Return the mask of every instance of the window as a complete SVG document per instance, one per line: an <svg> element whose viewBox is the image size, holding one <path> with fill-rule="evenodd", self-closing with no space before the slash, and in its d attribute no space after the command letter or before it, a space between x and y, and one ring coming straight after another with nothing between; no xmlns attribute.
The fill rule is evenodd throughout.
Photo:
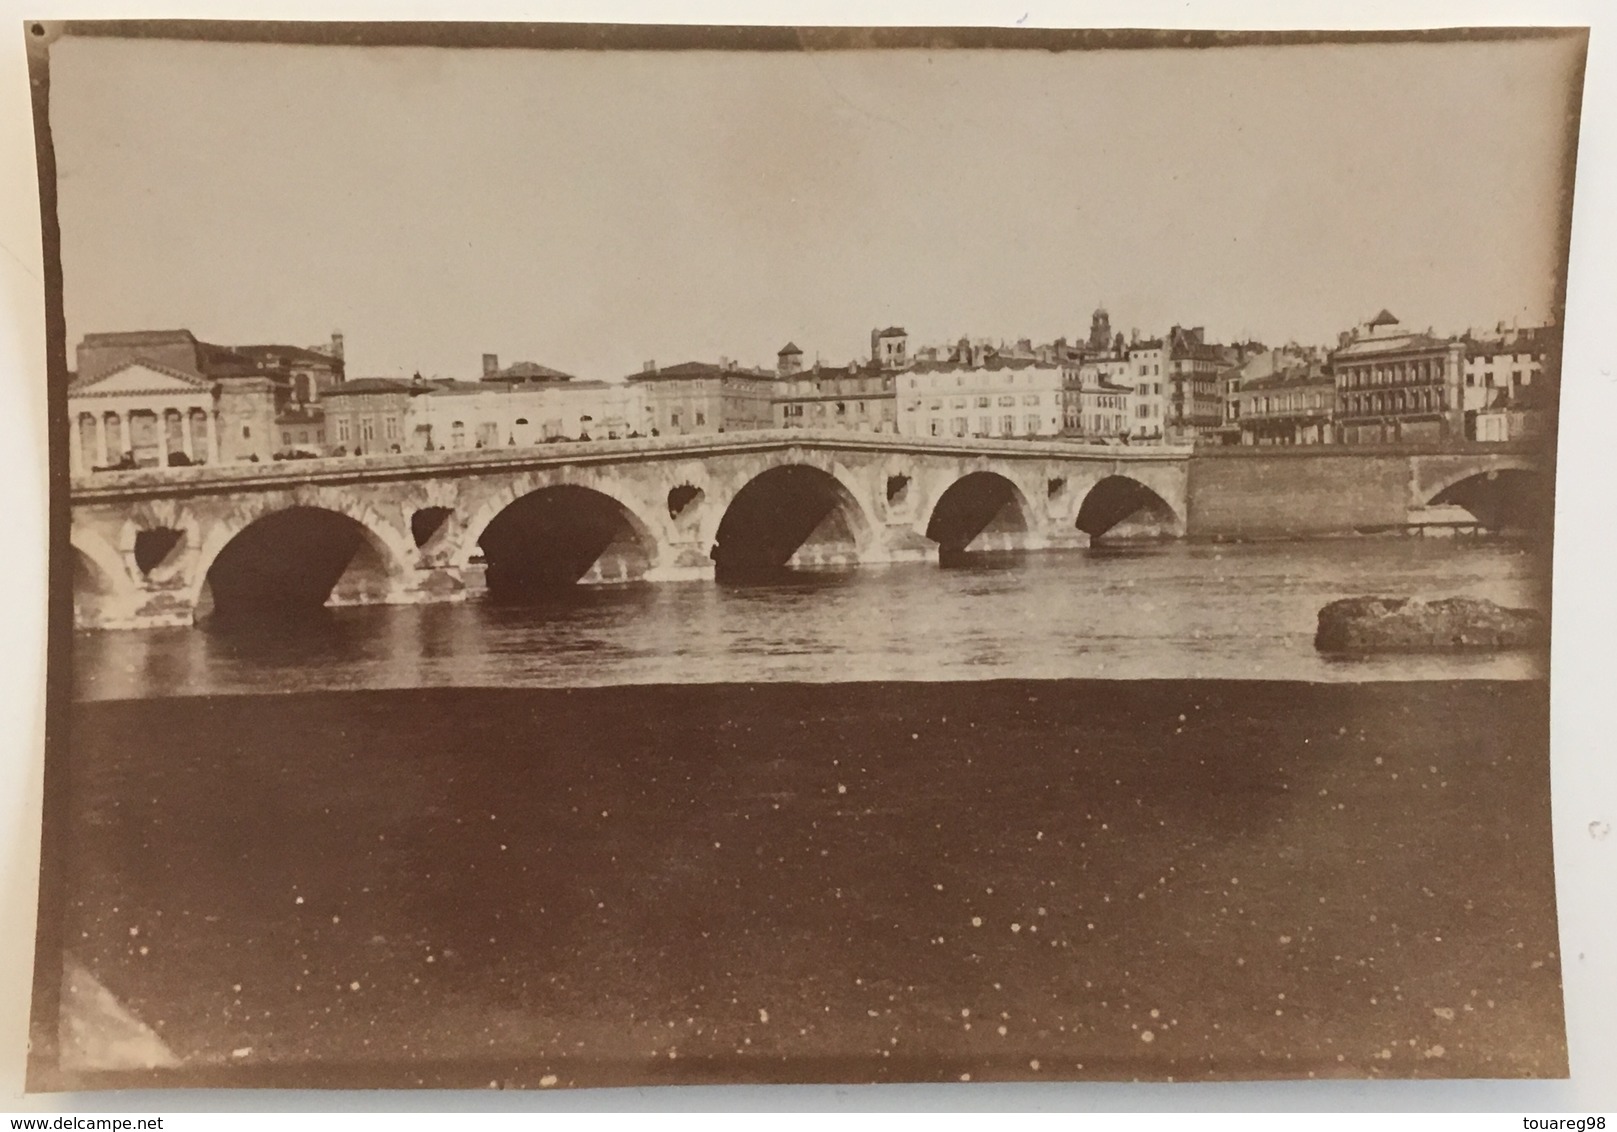
<svg viewBox="0 0 1617 1132"><path fill-rule="evenodd" d="M464 448L465 443L464 426L463 422L458 420L451 423L451 448L458 449Z"/></svg>
<svg viewBox="0 0 1617 1132"><path fill-rule="evenodd" d="M390 440L397 439L400 434L399 421L397 417L389 416L384 420L384 429L386 438Z"/></svg>
<svg viewBox="0 0 1617 1132"><path fill-rule="evenodd" d="M967 418L963 417L954 417L952 423L952 428L953 434L957 437L965 437L967 430Z"/></svg>
<svg viewBox="0 0 1617 1132"><path fill-rule="evenodd" d="M1008 406L1013 406L1017 403L1014 395L1005 395L998 398L998 402L1001 407Z"/></svg>
<svg viewBox="0 0 1617 1132"><path fill-rule="evenodd" d="M699 411L695 413L695 427L703 427L706 423L705 413Z"/></svg>
<svg viewBox="0 0 1617 1132"><path fill-rule="evenodd" d="M670 426L676 428L680 427L681 419L681 414L677 411L675 411L670 413Z"/></svg>
<svg viewBox="0 0 1617 1132"><path fill-rule="evenodd" d="M307 443L309 438L307 430L300 430L298 434L298 443Z"/></svg>
<svg viewBox="0 0 1617 1132"><path fill-rule="evenodd" d="M987 408L990 404L990 398L986 396L979 396L976 400L976 406L979 408Z"/></svg>
<svg viewBox="0 0 1617 1132"><path fill-rule="evenodd" d="M374 440L375 430L375 423L374 418L366 417L361 419L361 435L363 440L367 442Z"/></svg>
<svg viewBox="0 0 1617 1132"><path fill-rule="evenodd" d="M244 425L242 428L242 435L244 439L249 439L251 436L251 431L249 426Z"/></svg>
<svg viewBox="0 0 1617 1132"><path fill-rule="evenodd" d="M350 421L344 417L339 417L336 422L337 427L336 431L338 442L345 444L351 440L350 427Z"/></svg>
<svg viewBox="0 0 1617 1132"><path fill-rule="evenodd" d="M1040 398L1038 394L1025 394L1022 399L1023 405L1039 405Z"/></svg>
<svg viewBox="0 0 1617 1132"><path fill-rule="evenodd" d="M283 445L288 445L292 444L290 431L283 430L282 437L282 441Z"/></svg>
<svg viewBox="0 0 1617 1132"><path fill-rule="evenodd" d="M1026 430L1029 435L1037 434L1039 430L1039 415L1031 414L1026 416Z"/></svg>

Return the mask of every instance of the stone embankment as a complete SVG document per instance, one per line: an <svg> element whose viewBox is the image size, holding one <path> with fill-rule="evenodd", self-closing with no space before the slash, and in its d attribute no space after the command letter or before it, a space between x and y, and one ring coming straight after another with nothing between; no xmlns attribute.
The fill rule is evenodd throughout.
<svg viewBox="0 0 1617 1132"><path fill-rule="evenodd" d="M1534 610L1502 607L1489 600L1455 597L1428 601L1410 598L1362 597L1333 601L1319 611L1315 645L1320 652L1334 653L1425 652L1516 649L1541 646L1547 639L1547 628L1543 616Z"/></svg>

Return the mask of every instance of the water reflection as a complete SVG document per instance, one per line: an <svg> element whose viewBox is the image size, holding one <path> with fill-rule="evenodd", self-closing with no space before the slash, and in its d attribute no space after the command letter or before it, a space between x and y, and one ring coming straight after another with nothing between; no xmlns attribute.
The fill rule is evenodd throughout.
<svg viewBox="0 0 1617 1132"><path fill-rule="evenodd" d="M1521 678L1543 675L1544 661L1539 655L1410 656L1347 660L1320 657L1311 646L1317 609L1330 599L1367 593L1486 597L1507 605L1543 607L1546 586L1541 561L1525 545L1404 539L1350 539L1298 544L1124 546L971 561L946 569L920 564L850 571L778 572L744 581L575 587L523 605L479 600L459 605L336 608L246 631L240 626L78 634L74 662L77 695L84 700L206 693L445 685L574 686L618 683L974 679L997 677L1213 677L1365 680L1468 677Z"/></svg>

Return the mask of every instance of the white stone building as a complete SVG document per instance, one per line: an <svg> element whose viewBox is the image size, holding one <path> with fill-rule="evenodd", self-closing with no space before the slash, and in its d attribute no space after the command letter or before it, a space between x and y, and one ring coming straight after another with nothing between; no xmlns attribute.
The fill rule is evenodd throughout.
<svg viewBox="0 0 1617 1132"><path fill-rule="evenodd" d="M1499 401L1501 392L1508 396L1519 393L1539 380L1543 372L1550 327L1515 329L1499 326L1491 337L1467 335L1464 368L1463 406L1468 415L1490 408Z"/></svg>
<svg viewBox="0 0 1617 1132"><path fill-rule="evenodd" d="M1127 368L1124 375L1110 379L1131 388L1130 406L1131 420L1130 434L1134 442L1163 440L1169 418L1170 379L1165 374L1168 352L1162 338L1134 341L1127 349Z"/></svg>
<svg viewBox="0 0 1617 1132"><path fill-rule="evenodd" d="M1033 357L1008 358L987 347L962 341L946 361L922 360L899 374L897 392L899 433L910 436L967 437L1057 436L1064 430L1066 385L1077 378L1075 365L1046 362Z"/></svg>
<svg viewBox="0 0 1617 1132"><path fill-rule="evenodd" d="M634 432L643 414L638 390L631 384L578 380L528 383L440 381L430 391L409 400L404 431L408 451L447 450L524 446L564 440L622 438Z"/></svg>
<svg viewBox="0 0 1617 1132"><path fill-rule="evenodd" d="M83 475L97 468L143 466L218 462L219 449L212 384L203 378L157 362L132 360L112 370L74 382L67 390L71 475Z"/></svg>

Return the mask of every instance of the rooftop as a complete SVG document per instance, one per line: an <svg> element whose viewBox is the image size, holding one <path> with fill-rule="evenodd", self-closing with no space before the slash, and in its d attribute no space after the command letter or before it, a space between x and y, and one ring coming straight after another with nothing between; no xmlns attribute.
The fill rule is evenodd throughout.
<svg viewBox="0 0 1617 1132"><path fill-rule="evenodd" d="M673 365L639 371L627 376L627 380L633 382L666 379L683 379L731 376L753 378L773 378L773 372L750 369L732 365L722 367L714 363L688 361Z"/></svg>
<svg viewBox="0 0 1617 1132"><path fill-rule="evenodd" d="M570 379L565 382L541 383L529 383L488 379L481 381L467 381L456 379L434 379L428 392L432 396L459 395L471 395L492 397L545 395L553 391L599 390L624 387L621 385L598 380L582 380Z"/></svg>
<svg viewBox="0 0 1617 1132"><path fill-rule="evenodd" d="M572 381L575 376L531 361L518 361L507 367L486 375L483 380L493 382Z"/></svg>
<svg viewBox="0 0 1617 1132"><path fill-rule="evenodd" d="M1056 363L1044 362L1032 357L1008 357L1000 355L989 355L980 366L953 360L939 361L922 361L911 365L908 371L921 373L940 372L969 372L1036 369L1060 369Z"/></svg>
<svg viewBox="0 0 1617 1132"><path fill-rule="evenodd" d="M1446 349L1451 340L1443 339L1424 333L1406 333L1379 338L1362 338L1352 341L1333 352L1332 357L1355 357L1371 355Z"/></svg>
<svg viewBox="0 0 1617 1132"><path fill-rule="evenodd" d="M274 362L283 364L300 363L312 363L330 366L339 361L334 356L323 352L302 347L279 344L255 344L228 347L232 352L262 361Z"/></svg>
<svg viewBox="0 0 1617 1132"><path fill-rule="evenodd" d="M86 333L81 343L92 346L128 346L182 344L196 344L197 340L188 329L152 330Z"/></svg>
<svg viewBox="0 0 1617 1132"><path fill-rule="evenodd" d="M383 394L388 393L411 394L430 392L444 383L436 380L430 381L418 377L409 379L386 377L368 377L348 380L331 388L322 395L326 399L371 394Z"/></svg>

